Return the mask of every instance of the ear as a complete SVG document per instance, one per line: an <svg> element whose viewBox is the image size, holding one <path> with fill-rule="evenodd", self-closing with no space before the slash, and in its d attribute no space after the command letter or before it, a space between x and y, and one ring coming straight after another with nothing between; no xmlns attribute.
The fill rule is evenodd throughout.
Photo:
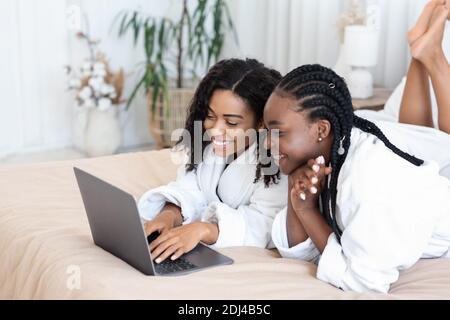
<svg viewBox="0 0 450 320"><path fill-rule="evenodd" d="M322 139L326 139L331 133L331 124L328 120L324 119L321 119L316 122L317 128L317 138L321 137Z"/></svg>

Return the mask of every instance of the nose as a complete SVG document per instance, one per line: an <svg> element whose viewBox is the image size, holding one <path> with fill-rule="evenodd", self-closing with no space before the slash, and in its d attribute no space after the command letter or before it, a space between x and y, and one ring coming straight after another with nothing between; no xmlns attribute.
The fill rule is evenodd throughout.
<svg viewBox="0 0 450 320"><path fill-rule="evenodd" d="M217 120L219 121L215 121L213 125L209 130L212 136L225 135L226 131L226 125L223 121Z"/></svg>

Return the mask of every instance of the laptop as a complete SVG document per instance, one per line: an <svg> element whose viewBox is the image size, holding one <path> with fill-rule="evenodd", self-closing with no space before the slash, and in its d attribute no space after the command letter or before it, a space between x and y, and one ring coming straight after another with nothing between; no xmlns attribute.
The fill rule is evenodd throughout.
<svg viewBox="0 0 450 320"><path fill-rule="evenodd" d="M149 245L159 234L153 233L147 237L144 229L143 222L138 211L136 200L132 195L80 169L75 167L74 170L87 215L94 243L100 247L126 262L146 275L161 276L179 275L186 274L214 266L232 264L233 260L223 255L203 244L199 243L193 250L174 261L167 259L159 264L154 263L150 253Z"/></svg>

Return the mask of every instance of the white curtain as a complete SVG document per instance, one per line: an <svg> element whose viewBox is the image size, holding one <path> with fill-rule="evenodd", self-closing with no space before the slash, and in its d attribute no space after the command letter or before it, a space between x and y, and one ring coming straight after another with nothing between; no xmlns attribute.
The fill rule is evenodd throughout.
<svg viewBox="0 0 450 320"><path fill-rule="evenodd" d="M349 4L348 0L229 0L230 7L233 15L239 37L239 49L234 43L232 37L228 37L224 57L237 55L243 57L254 57L279 70L283 74L300 65L312 63L319 63L332 68L337 61L340 45L337 23L339 17ZM406 73L409 60L409 51L406 39L407 31L414 23L427 0L366 0L379 3L382 12L381 31L378 65L373 69L374 79L377 85L394 88Z"/></svg>
<svg viewBox="0 0 450 320"><path fill-rule="evenodd" d="M70 100L66 92L64 78L64 66L67 62L67 39L65 29L65 1L43 0L36 1L24 0L1 0L0 5L0 68L2 76L0 78L0 156L15 152L24 149L29 150L62 146L66 145L70 134L66 127L70 124L68 111Z"/></svg>

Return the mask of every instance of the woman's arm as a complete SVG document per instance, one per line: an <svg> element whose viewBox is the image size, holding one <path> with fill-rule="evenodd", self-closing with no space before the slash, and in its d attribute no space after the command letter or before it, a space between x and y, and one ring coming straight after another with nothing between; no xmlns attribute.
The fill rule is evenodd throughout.
<svg viewBox="0 0 450 320"><path fill-rule="evenodd" d="M297 215L304 229L320 252L321 253L323 252L327 244L329 236L333 232L330 226L326 222L323 216L318 209L306 210L308 211L299 212Z"/></svg>
<svg viewBox="0 0 450 320"><path fill-rule="evenodd" d="M332 171L324 166L324 159L319 159L322 166L318 166L319 172L314 172L307 169L315 164L315 160L311 160L304 166L299 168L292 173L290 177L289 186L288 206L276 216L273 226L272 234L272 238L281 256L309 261L316 261L320 254L318 247L323 251L331 231L322 216L319 210L318 196L321 192L322 186L321 180ZM299 196L303 193L302 198Z"/></svg>
<svg viewBox="0 0 450 320"><path fill-rule="evenodd" d="M295 171L296 175L293 181L295 181L290 194L292 207L296 217L302 227L304 233L306 234L305 239L309 237L320 252L322 253L333 230L328 225L319 209L319 197L324 187L326 180L326 176L331 173L331 169L325 166L325 161L323 157L318 158L309 160L307 164L301 167Z"/></svg>
<svg viewBox="0 0 450 320"><path fill-rule="evenodd" d="M308 234L306 233L304 228L301 222L298 218L293 208L291 200L291 194L293 186L293 178L290 176L289 178L288 199L286 222L287 235L289 247L293 247L300 243L304 242L308 238Z"/></svg>

